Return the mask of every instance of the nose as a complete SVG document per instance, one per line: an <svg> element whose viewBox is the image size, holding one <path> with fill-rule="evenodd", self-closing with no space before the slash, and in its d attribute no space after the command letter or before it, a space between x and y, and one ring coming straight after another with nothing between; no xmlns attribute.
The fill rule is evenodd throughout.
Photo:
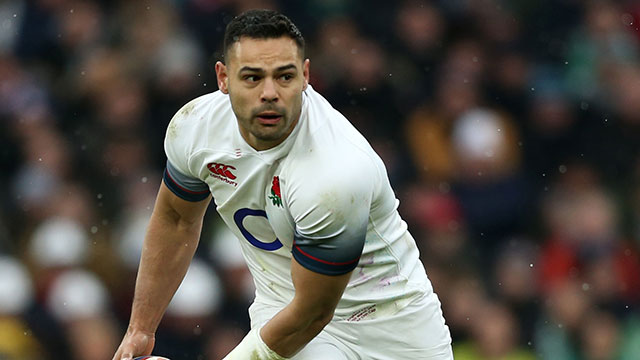
<svg viewBox="0 0 640 360"><path fill-rule="evenodd" d="M263 103L268 102L277 102L278 100L278 95L275 82L274 80L270 78L266 78L263 84L264 84L263 87L261 96L261 100Z"/></svg>

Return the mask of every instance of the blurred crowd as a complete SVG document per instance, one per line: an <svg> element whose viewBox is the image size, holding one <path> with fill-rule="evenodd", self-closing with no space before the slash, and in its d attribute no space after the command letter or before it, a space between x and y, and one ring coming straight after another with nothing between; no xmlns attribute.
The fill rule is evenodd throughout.
<svg viewBox="0 0 640 360"><path fill-rule="evenodd" d="M640 359L640 3L633 0L407 0L401 1L329 0L164 0L126 1L74 0L0 0L0 255L0 360L110 359L127 326L142 241L166 160L162 147L165 129L172 116L187 100L217 89L212 65L220 58L224 27L235 14L250 8L274 8L286 13L300 28L307 41L307 55L311 60L311 83L365 135L383 159L400 202L400 210L416 240L452 333L456 360L590 359ZM210 208L196 256L157 333L156 353L173 359L219 359L243 337L248 328L247 308L254 290L236 240Z"/></svg>

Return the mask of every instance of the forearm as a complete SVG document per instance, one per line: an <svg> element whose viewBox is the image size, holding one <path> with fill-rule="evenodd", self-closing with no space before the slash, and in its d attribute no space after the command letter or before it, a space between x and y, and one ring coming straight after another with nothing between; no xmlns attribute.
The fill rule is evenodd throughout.
<svg viewBox="0 0 640 360"><path fill-rule="evenodd" d="M264 325L260 333L262 339L268 347L280 355L286 357L291 357L299 351L317 335L329 322L333 315L333 309L324 312L313 309L301 310L295 303L291 303L283 309Z"/></svg>
<svg viewBox="0 0 640 360"><path fill-rule="evenodd" d="M315 273L302 267L296 260L292 258L291 273L295 291L295 295L291 302L279 312L260 329L260 333L254 328L232 352L223 359L228 360L243 360L248 359L249 355L258 354L252 358L263 360L281 359L293 356L314 338L331 321L337 305L351 276L351 272L339 275L331 276Z"/></svg>
<svg viewBox="0 0 640 360"><path fill-rule="evenodd" d="M144 243L137 279L130 323L130 327L146 332L153 333L157 328L166 308L184 276L198 244L202 224L202 220L195 223L186 223L178 218L154 212L150 222Z"/></svg>
<svg viewBox="0 0 640 360"><path fill-rule="evenodd" d="M249 358L259 360L285 360L294 355L316 336L328 322L327 317L318 316L321 312L316 310L312 317L310 312L300 312L301 308L296 307L295 300L273 317L264 327L252 329L237 347L222 360L245 360Z"/></svg>

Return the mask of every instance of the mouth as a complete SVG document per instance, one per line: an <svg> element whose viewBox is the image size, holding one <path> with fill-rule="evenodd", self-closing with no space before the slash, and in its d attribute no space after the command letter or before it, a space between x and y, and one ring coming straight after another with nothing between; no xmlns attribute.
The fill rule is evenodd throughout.
<svg viewBox="0 0 640 360"><path fill-rule="evenodd" d="M278 113L274 112L262 112L257 115L257 118L260 123L264 125L274 125L278 123L282 118L282 115Z"/></svg>

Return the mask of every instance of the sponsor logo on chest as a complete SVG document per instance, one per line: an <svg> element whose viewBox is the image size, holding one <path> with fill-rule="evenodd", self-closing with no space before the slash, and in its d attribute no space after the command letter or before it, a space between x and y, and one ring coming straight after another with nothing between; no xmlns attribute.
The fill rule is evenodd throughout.
<svg viewBox="0 0 640 360"><path fill-rule="evenodd" d="M212 162L207 164L207 167L212 177L213 177L228 184L232 185L235 187L239 184L235 181L236 175L231 171L237 169L233 166L230 165L219 163Z"/></svg>

